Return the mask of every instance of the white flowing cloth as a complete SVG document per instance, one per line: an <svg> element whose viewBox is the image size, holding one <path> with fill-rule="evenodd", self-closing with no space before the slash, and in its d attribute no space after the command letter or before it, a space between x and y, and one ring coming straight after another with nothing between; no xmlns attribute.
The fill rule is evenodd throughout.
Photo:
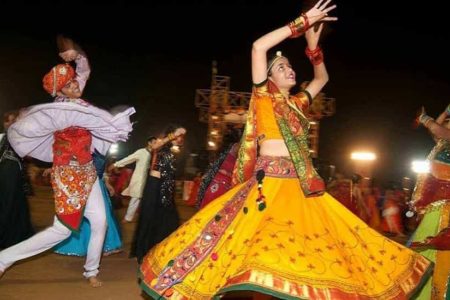
<svg viewBox="0 0 450 300"><path fill-rule="evenodd" d="M120 141L126 141L130 132L132 131L132 124L129 116L135 113L135 109L131 107L115 115L89 104L82 104L70 102L54 102L32 106L21 112L16 122L8 128L8 137L11 145L20 157L29 156L47 162L53 162L53 153L52 148L54 140L54 132L70 127L80 127L90 131L92 138L91 152L95 149L102 154L105 155L112 143Z"/></svg>

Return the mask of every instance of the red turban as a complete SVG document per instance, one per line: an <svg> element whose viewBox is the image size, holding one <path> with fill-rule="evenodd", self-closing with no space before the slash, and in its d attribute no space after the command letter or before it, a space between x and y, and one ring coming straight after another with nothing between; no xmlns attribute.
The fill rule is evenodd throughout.
<svg viewBox="0 0 450 300"><path fill-rule="evenodd" d="M69 81L75 77L75 72L73 68L68 64L59 64L54 67L44 76L43 81L43 86L45 90L53 96L55 96L57 92L61 90Z"/></svg>

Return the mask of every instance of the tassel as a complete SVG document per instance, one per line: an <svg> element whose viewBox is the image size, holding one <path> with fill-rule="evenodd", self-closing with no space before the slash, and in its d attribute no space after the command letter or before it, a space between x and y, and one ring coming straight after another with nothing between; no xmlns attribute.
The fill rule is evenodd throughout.
<svg viewBox="0 0 450 300"><path fill-rule="evenodd" d="M265 197L262 192L262 188L263 180L265 176L265 174L264 170L260 169L262 170L258 170L256 174L256 178L258 183L258 197L256 201L257 202L257 206L259 211L263 211L266 207Z"/></svg>

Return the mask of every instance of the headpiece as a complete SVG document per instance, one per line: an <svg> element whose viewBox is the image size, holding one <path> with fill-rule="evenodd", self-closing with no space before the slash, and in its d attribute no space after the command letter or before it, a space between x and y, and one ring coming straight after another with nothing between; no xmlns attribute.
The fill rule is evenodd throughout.
<svg viewBox="0 0 450 300"><path fill-rule="evenodd" d="M75 77L75 72L73 68L68 64L59 64L54 67L44 76L43 81L43 88L50 94L54 97L58 91L59 91L71 80Z"/></svg>
<svg viewBox="0 0 450 300"><path fill-rule="evenodd" d="M286 58L287 57L283 56L281 51L277 51L275 55L275 56L272 57L268 62L267 70L267 74L269 74L270 70L272 67L276 62L277 61L282 58Z"/></svg>

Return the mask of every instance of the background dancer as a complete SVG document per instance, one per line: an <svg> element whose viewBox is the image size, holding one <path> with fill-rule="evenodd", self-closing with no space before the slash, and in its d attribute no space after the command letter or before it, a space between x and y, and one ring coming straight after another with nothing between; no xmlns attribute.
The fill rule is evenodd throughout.
<svg viewBox="0 0 450 300"><path fill-rule="evenodd" d="M27 195L30 191L30 185L27 178L26 169L23 161L14 151L10 145L6 132L9 127L15 122L19 112L17 111L11 111L4 114L3 125L5 132L0 138L0 231L0 249L3 249L22 241L29 237L33 234L33 230L30 217Z"/></svg>
<svg viewBox="0 0 450 300"><path fill-rule="evenodd" d="M148 171L150 162L152 147L156 142L156 137L151 136L147 140L147 146L138 150L130 155L114 163L113 167L117 168L121 168L132 163L136 163L135 168L128 187L123 190L121 194L124 196L130 196L131 198L125 215L122 222L132 222L140 203L147 178Z"/></svg>
<svg viewBox="0 0 450 300"><path fill-rule="evenodd" d="M161 241L173 232L179 225L179 216L175 204L175 157L171 150L172 145L181 145L186 131L183 127L170 126L165 132L165 137L157 140L152 147L152 157L149 174L145 187L137 226L135 232L131 249L130 257L136 256L138 263L142 262L143 257L153 246Z"/></svg>
<svg viewBox="0 0 450 300"><path fill-rule="evenodd" d="M450 223L450 135L449 123L445 121L450 116L450 104L440 115L436 120L433 119L426 114L424 109L419 117L419 122L428 129L435 139L436 143L427 158L430 164L430 173L420 175L417 181L411 200L411 208L420 216L421 221L412 237L412 243L411 247L435 263L435 267L433 272L433 276L428 280L416 299L448 299L445 297L450 297L450 292L448 283L450 279L450 240L448 235Z"/></svg>

